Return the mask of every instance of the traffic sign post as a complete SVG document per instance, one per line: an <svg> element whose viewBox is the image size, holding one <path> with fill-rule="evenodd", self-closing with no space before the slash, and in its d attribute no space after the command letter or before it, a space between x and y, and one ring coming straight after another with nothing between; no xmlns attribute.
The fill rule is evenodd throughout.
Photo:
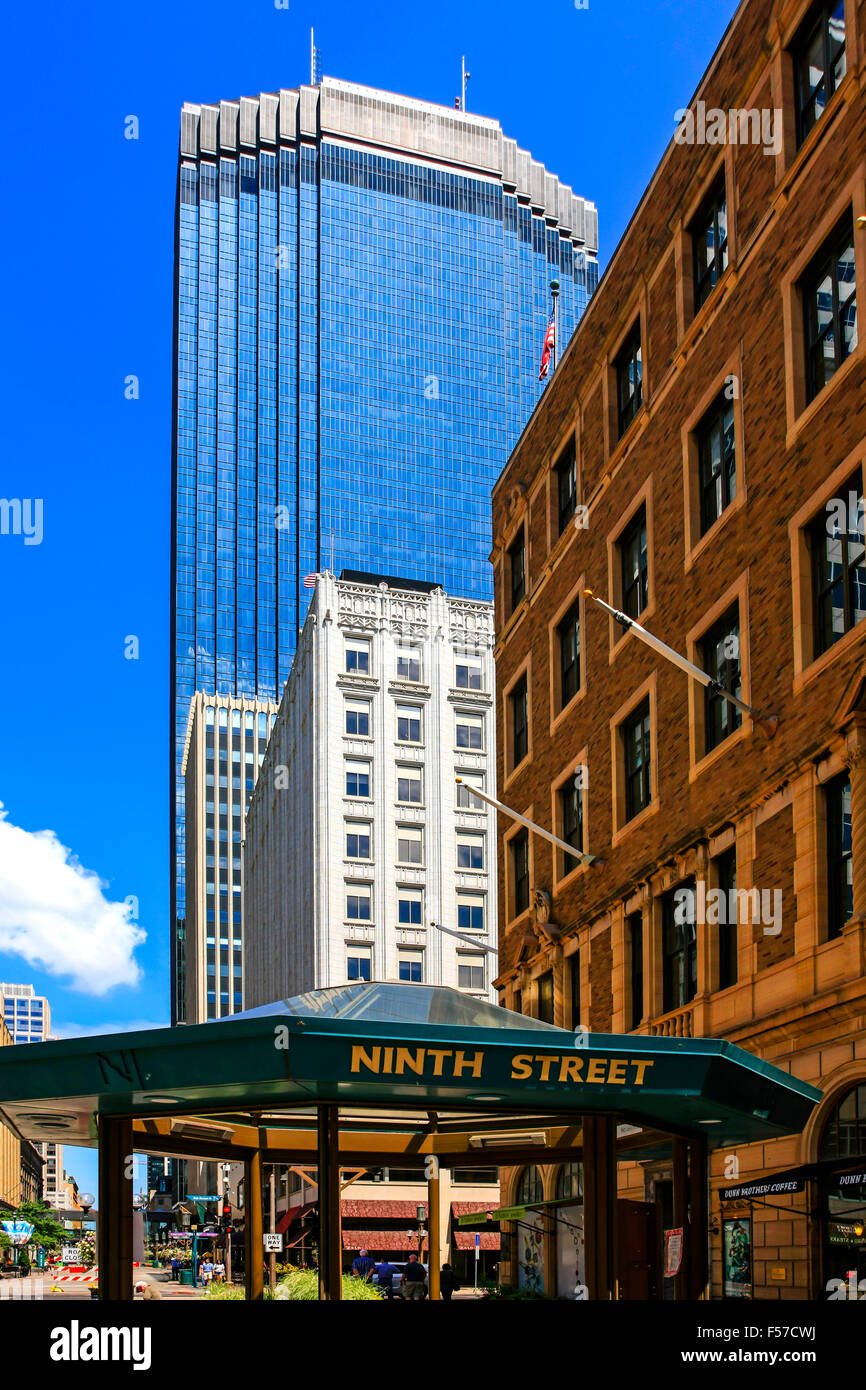
<svg viewBox="0 0 866 1390"><path fill-rule="evenodd" d="M474 1239L474 1289L477 1294L478 1280L478 1270L480 1254L480 1233L476 1232Z"/></svg>
<svg viewBox="0 0 866 1390"><path fill-rule="evenodd" d="M283 1238L281 1234L269 1233L263 1233L264 1250L267 1252L281 1253L283 1248Z"/></svg>

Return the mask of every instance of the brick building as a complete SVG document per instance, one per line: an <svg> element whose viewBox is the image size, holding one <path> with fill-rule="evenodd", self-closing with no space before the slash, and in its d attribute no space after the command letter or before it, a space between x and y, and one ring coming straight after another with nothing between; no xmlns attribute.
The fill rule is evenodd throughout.
<svg viewBox="0 0 866 1390"><path fill-rule="evenodd" d="M866 1266L866 1038L866 600L862 514L866 361L856 333L866 290L866 4L743 0L560 363L493 491L499 795L503 802L603 861L588 868L500 816L500 1001L565 1026L688 1037L723 1037L824 1090L826 1100L801 1136L711 1155L711 1297L822 1298L829 1279ZM670 1163L663 1158L619 1167L621 1292L625 1291L622 1234L647 1226L630 1254L647 1265L650 1294L672 1292L658 1269L659 1231L669 1224ZM661 657L585 595L587 588L685 655L772 722L746 715ZM503 1174L503 1202L531 1190L541 1201L557 1198L561 1174L546 1167ZM555 1281L557 1234L547 1224L544 1274ZM774 1173L778 1192L756 1191L757 1179Z"/></svg>

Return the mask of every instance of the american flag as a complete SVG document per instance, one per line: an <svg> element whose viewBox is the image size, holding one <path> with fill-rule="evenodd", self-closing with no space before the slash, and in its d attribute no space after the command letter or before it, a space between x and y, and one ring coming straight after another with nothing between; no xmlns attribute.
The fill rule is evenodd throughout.
<svg viewBox="0 0 866 1390"><path fill-rule="evenodd" d="M303 581L304 587L310 589L314 588L318 577L318 573L314 573L305 576Z"/></svg>
<svg viewBox="0 0 866 1390"><path fill-rule="evenodd" d="M555 343L555 309L552 309L549 318L544 341L543 352L538 380L543 380L548 376L552 354Z"/></svg>

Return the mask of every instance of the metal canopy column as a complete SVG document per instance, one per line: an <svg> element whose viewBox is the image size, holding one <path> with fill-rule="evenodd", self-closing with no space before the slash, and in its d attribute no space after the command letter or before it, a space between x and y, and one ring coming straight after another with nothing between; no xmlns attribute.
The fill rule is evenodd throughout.
<svg viewBox="0 0 866 1390"><path fill-rule="evenodd" d="M681 1261L679 1271L674 1277L674 1293L677 1300L690 1298L689 1289L688 1271L691 1260L691 1236L688 1219L688 1141L681 1137L675 1136L672 1143L673 1155L672 1167L673 1183L673 1229L681 1229L683 1244Z"/></svg>
<svg viewBox="0 0 866 1390"><path fill-rule="evenodd" d="M133 1255L133 1146L131 1118L101 1115L99 1119L98 1152L98 1238L99 1300L133 1301L132 1259Z"/></svg>
<svg viewBox="0 0 866 1390"><path fill-rule="evenodd" d="M691 1139L689 1161L689 1237L688 1252L689 1298L695 1300L704 1296L708 1277L708 1253L707 1144L704 1138L698 1137Z"/></svg>
<svg viewBox="0 0 866 1390"><path fill-rule="evenodd" d="M615 1130L615 1121L608 1115L585 1116L583 1120L583 1160L584 1164L585 1276L590 1299L604 1301L614 1298L616 1283L616 1198L617 1192Z"/></svg>
<svg viewBox="0 0 866 1390"><path fill-rule="evenodd" d="M330 1103L317 1105L318 1129L318 1174L319 1238L318 1264L319 1268L319 1300L340 1301L342 1296L342 1282L341 1191L339 1145L339 1107Z"/></svg>
<svg viewBox="0 0 866 1390"><path fill-rule="evenodd" d="M440 1261L441 1257L440 1238L440 1194L439 1159L431 1155L428 1159L428 1274L429 1297L432 1301L441 1299L440 1284Z"/></svg>
<svg viewBox="0 0 866 1390"><path fill-rule="evenodd" d="M246 1297L248 1301L263 1300L263 1204L261 1150L257 1147L245 1161L245 1213L244 1233L245 1255L245 1281Z"/></svg>

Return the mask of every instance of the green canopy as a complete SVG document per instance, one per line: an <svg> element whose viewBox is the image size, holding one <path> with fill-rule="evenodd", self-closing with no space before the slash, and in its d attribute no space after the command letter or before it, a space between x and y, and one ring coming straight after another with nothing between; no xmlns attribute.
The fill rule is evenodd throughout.
<svg viewBox="0 0 866 1390"><path fill-rule="evenodd" d="M800 1131L823 1093L724 1040L574 1033L505 1010L452 989L403 984L360 983L306 994L211 1023L0 1048L0 1114L25 1139L95 1145L99 1114L157 1117L226 1111L270 1113L330 1100L347 1107L502 1113L562 1115L564 1121L583 1114L609 1113L630 1124L706 1138L711 1147L766 1139Z"/></svg>

